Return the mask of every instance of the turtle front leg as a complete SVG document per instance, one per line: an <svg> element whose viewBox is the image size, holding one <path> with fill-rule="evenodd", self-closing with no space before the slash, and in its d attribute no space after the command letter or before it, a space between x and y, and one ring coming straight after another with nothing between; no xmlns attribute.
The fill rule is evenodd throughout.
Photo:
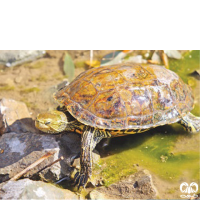
<svg viewBox="0 0 200 200"><path fill-rule="evenodd" d="M82 185L82 187L86 187L85 186L92 174L92 151L95 147L97 143L101 141L102 138L107 137L108 137L104 132L94 128L93 127L85 126L84 133L83 131L81 142L81 149L80 164L81 168L80 172L77 172L74 177L75 185L79 186L78 187L78 190Z"/></svg>
<svg viewBox="0 0 200 200"><path fill-rule="evenodd" d="M189 113L178 122L185 127L185 129L189 132L195 133L200 131L200 117L197 117L190 113Z"/></svg>

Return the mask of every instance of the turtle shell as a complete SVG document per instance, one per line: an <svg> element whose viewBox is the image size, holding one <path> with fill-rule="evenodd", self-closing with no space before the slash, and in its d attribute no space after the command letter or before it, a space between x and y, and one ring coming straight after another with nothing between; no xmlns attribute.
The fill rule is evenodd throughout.
<svg viewBox="0 0 200 200"><path fill-rule="evenodd" d="M63 88L55 94L55 98L61 103L65 105L67 109L76 119L84 124L103 129L114 129L118 130L127 129L142 129L154 127L161 125L177 122L191 110L193 106L193 97L190 87L183 82L175 73L161 66L153 65L123 64L117 64L119 65L104 66L87 70L81 74L72 82L67 86Z"/></svg>

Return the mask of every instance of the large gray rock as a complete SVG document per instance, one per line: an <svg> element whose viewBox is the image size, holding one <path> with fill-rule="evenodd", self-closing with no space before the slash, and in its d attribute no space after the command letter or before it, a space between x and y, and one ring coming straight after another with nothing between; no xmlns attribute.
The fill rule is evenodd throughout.
<svg viewBox="0 0 200 200"><path fill-rule="evenodd" d="M0 50L0 64L2 64L8 67L10 67L21 64L25 62L32 61L43 56L45 53L45 51L39 50Z"/></svg>
<svg viewBox="0 0 200 200"><path fill-rule="evenodd" d="M41 181L32 181L28 179L22 179L24 180L14 181L10 181L3 186L0 192L0 199L6 200L9 199L73 199L75 200L79 197L72 192L66 189L62 189L55 186L51 184L45 183Z"/></svg>
<svg viewBox="0 0 200 200"><path fill-rule="evenodd" d="M155 199L158 194L156 189L154 185L153 186L152 178L150 174L147 170L142 170L133 175L130 176L124 180L121 181L117 183L113 184L108 187L101 187L94 190L90 193L90 199L94 200L99 199L149 199Z"/></svg>
<svg viewBox="0 0 200 200"><path fill-rule="evenodd" d="M12 177L43 156L46 152L50 151L56 153L50 157L33 169L24 176L31 176L39 170L48 164L49 164L58 158L59 154L59 146L54 137L50 136L46 136L33 133L19 133L11 132L3 135L0 139L0 146L3 151L0 155L0 183ZM43 175L47 178L51 178L54 180L59 178L60 168L59 163L57 163L51 167L49 171L42 171Z"/></svg>
<svg viewBox="0 0 200 200"><path fill-rule="evenodd" d="M12 132L4 134L0 138L0 146L2 153L0 153L0 183L11 178L44 155L45 153L50 151L55 153L54 154L24 175L26 177L30 177L38 171L62 156L64 157L64 159L41 172L40 175L44 180L51 181L56 181L66 176L70 176L71 169L70 167L71 163L75 157L77 157L80 152L80 139L78 135L71 133L61 136L56 136L43 134L31 133L19 133Z"/></svg>

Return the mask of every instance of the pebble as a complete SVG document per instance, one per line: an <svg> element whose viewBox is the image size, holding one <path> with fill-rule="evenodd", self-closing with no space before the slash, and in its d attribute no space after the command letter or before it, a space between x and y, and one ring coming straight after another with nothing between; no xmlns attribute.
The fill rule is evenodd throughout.
<svg viewBox="0 0 200 200"><path fill-rule="evenodd" d="M20 83L22 81L23 77L22 76L18 76L14 79L15 83Z"/></svg>

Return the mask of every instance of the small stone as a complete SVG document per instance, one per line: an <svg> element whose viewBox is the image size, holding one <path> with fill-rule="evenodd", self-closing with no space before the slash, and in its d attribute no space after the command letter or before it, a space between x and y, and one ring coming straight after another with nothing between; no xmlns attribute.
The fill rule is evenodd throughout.
<svg viewBox="0 0 200 200"><path fill-rule="evenodd" d="M181 59L182 55L181 54L178 50L164 50L165 53L168 57L176 59Z"/></svg>
<svg viewBox="0 0 200 200"><path fill-rule="evenodd" d="M167 162L168 158L168 156L161 155L160 158L162 163L163 161L163 163L166 162Z"/></svg>
<svg viewBox="0 0 200 200"><path fill-rule="evenodd" d="M89 195L89 199L94 200L100 200L107 199L105 195L101 193L96 190L94 190L90 192Z"/></svg>
<svg viewBox="0 0 200 200"><path fill-rule="evenodd" d="M152 60L158 63L161 63L161 59L159 53L155 51L152 56L151 60Z"/></svg>
<svg viewBox="0 0 200 200"><path fill-rule="evenodd" d="M22 76L18 76L14 79L15 83L20 83L22 81L23 77Z"/></svg>

